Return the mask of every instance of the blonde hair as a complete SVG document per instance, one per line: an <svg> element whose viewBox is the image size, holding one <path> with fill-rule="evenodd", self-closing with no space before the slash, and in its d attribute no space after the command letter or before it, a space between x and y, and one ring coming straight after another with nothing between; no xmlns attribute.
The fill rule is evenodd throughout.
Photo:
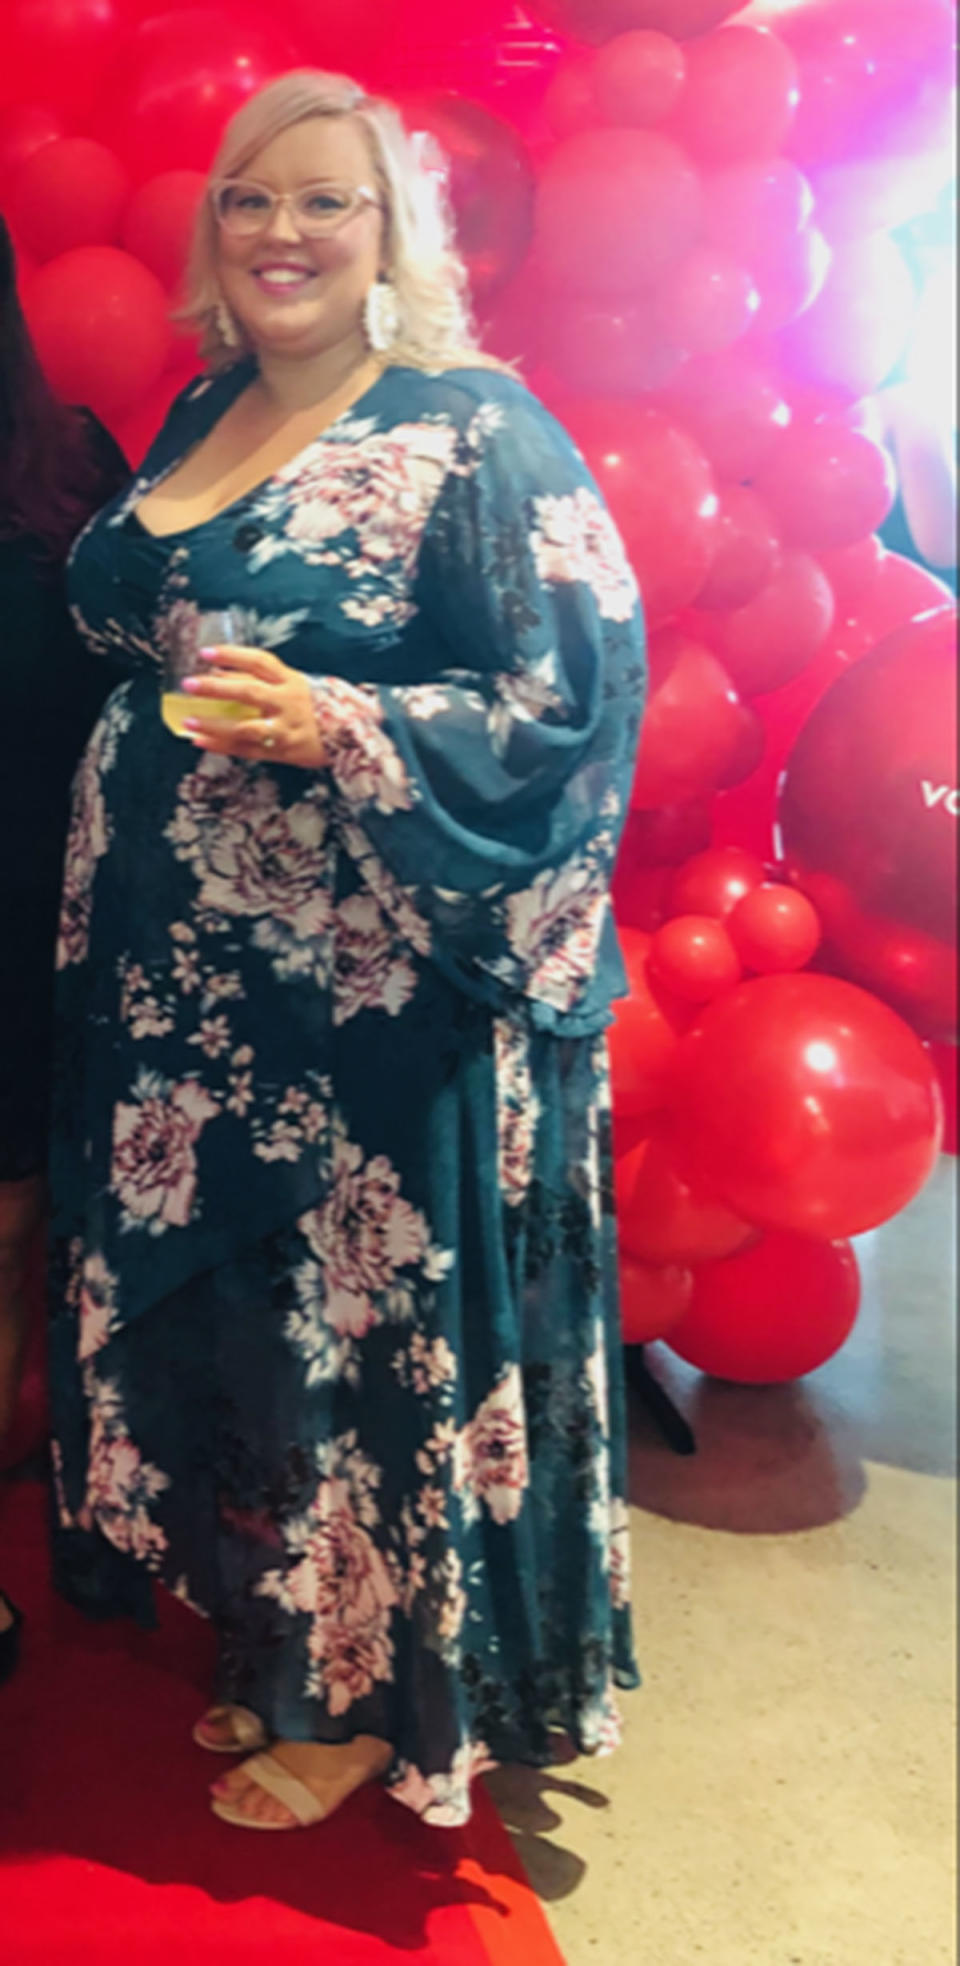
<svg viewBox="0 0 960 1966"><path fill-rule="evenodd" d="M371 149L377 188L383 197L386 220L384 269L396 293L400 329L387 359L429 371L469 361L497 368L506 366L480 354L470 314L466 270L455 248L440 175L405 129L398 112L387 101L369 96L348 77L300 69L271 82L248 100L229 122L210 174L210 181L242 175L258 152L282 132L311 118L352 118L365 129ZM221 330L223 300L216 274L217 226L210 199L205 197L197 217L187 269L183 304L174 317L199 333L201 355L209 368L219 371L234 364L245 352L242 342L230 346Z"/></svg>

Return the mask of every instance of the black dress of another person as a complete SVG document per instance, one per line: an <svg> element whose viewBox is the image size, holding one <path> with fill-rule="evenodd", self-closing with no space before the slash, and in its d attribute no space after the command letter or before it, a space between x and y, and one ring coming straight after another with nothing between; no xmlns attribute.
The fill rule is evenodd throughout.
<svg viewBox="0 0 960 1966"><path fill-rule="evenodd" d="M62 570L37 538L22 534L0 538L0 924L0 1181L16 1181L42 1171L46 1160L55 943L71 782L75 766L112 681L79 638L68 613ZM129 474L122 453L97 420L85 412L93 460L107 501Z"/></svg>

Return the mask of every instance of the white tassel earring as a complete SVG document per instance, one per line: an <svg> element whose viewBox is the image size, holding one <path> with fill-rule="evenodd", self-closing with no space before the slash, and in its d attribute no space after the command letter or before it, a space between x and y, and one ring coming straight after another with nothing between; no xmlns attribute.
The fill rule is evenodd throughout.
<svg viewBox="0 0 960 1966"><path fill-rule="evenodd" d="M364 310L364 327L367 341L372 352L379 355L386 354L398 340L400 325L400 312L396 291L392 283L385 278L379 278L368 290Z"/></svg>
<svg viewBox="0 0 960 1966"><path fill-rule="evenodd" d="M215 319L217 331L221 341L228 349L234 349L238 347L240 338L232 316L225 302L219 301L215 309Z"/></svg>

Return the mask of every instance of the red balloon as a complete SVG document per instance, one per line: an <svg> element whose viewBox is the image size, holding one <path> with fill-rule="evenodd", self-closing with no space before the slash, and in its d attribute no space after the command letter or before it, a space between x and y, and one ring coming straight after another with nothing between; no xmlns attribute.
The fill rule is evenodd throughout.
<svg viewBox="0 0 960 1966"><path fill-rule="evenodd" d="M686 1362L710 1376L742 1385L785 1384L818 1369L840 1350L854 1326L860 1302L860 1277L855 1253L847 1241L818 1241L788 1233L773 1233L725 1260L705 1264L696 1274L690 1312L669 1331L668 1344Z"/></svg>
<svg viewBox="0 0 960 1966"><path fill-rule="evenodd" d="M43 144L20 166L7 201L6 213L18 236L38 261L48 260L75 247L113 243L117 235L128 188L127 175L115 155L102 144L83 137L63 137Z"/></svg>
<svg viewBox="0 0 960 1966"><path fill-rule="evenodd" d="M922 148L930 127L932 110L952 86L956 20L949 0L851 0L820 0L820 4L797 9L783 22L781 32L796 53L800 67L800 103L790 145L798 157L814 160L844 159L869 152L895 154Z"/></svg>
<svg viewBox="0 0 960 1966"><path fill-rule="evenodd" d="M120 44L106 74L97 109L97 126L104 139L113 143L139 182L173 169L209 170L230 116L269 79L297 65L295 48L266 12L240 6L168 12L140 23Z"/></svg>
<svg viewBox="0 0 960 1966"><path fill-rule="evenodd" d="M855 431L831 424L795 422L785 431L757 479L757 487L776 517L784 543L816 552L853 545L877 529L892 510L896 487L895 469L888 452Z"/></svg>
<svg viewBox="0 0 960 1966"><path fill-rule="evenodd" d="M122 24L123 6L115 0L6 0L3 15L3 66L0 81L0 98L4 101L32 101L77 116L87 109L94 90L100 81Z"/></svg>
<svg viewBox="0 0 960 1966"><path fill-rule="evenodd" d="M698 915L725 921L743 897L763 882L765 871L763 864L757 857L734 846L721 849L710 849L696 855L675 875L669 890L668 905L671 916Z"/></svg>
<svg viewBox="0 0 960 1966"><path fill-rule="evenodd" d="M834 613L833 595L828 582L817 562L805 553L785 551L771 579L747 605L718 617L711 641L739 691L749 697L775 690L801 673L822 645L832 625Z"/></svg>
<svg viewBox="0 0 960 1966"><path fill-rule="evenodd" d="M853 611L853 619L847 627L857 631L864 649L874 646L889 633L925 613L956 605L956 594L929 570L903 555L888 551L883 556L872 583L863 589Z"/></svg>
<svg viewBox="0 0 960 1966"><path fill-rule="evenodd" d="M745 25L732 25L692 42L687 49L687 78L671 128L695 158L712 163L731 163L747 158L774 156L783 146L793 121L797 98L797 62L787 45L773 34Z"/></svg>
<svg viewBox="0 0 960 1966"><path fill-rule="evenodd" d="M702 585L715 551L719 507L713 474L698 444L657 410L611 401L567 405L564 420L580 447L609 504L637 574L648 619L655 625L691 602Z"/></svg>
<svg viewBox="0 0 960 1966"><path fill-rule="evenodd" d="M616 921L622 926L650 934L660 926L665 916L665 895L670 873L667 866L649 867L633 864L621 854L612 891Z"/></svg>
<svg viewBox="0 0 960 1966"><path fill-rule="evenodd" d="M619 1123L640 1121L662 1109L668 1097L670 1068L680 1035L691 1019L688 1007L670 996L650 974L648 959L651 937L637 930L625 927L619 934L631 994L613 1005L614 1020L608 1034L615 1117Z"/></svg>
<svg viewBox="0 0 960 1966"><path fill-rule="evenodd" d="M833 591L838 620L846 619L876 584L887 550L879 536L871 534L851 545L822 552L817 557Z"/></svg>
<svg viewBox="0 0 960 1966"><path fill-rule="evenodd" d="M562 380L577 392L613 396L635 396L661 387L679 368L682 358L680 349L670 341L649 295L633 300L599 302L582 296L564 295L552 305L546 327L551 361Z"/></svg>
<svg viewBox="0 0 960 1966"><path fill-rule="evenodd" d="M624 863L646 868L662 868L680 865L709 845L711 834L711 803L708 798L647 810L632 809L628 814L621 839L618 872Z"/></svg>
<svg viewBox="0 0 960 1966"><path fill-rule="evenodd" d="M832 265L832 251L818 227L809 225L796 232L785 232L779 242L770 244L750 262L755 274L760 302L756 318L756 326L763 334L776 333L805 314L813 305L825 286Z"/></svg>
<svg viewBox="0 0 960 1966"><path fill-rule="evenodd" d="M537 251L546 275L557 284L592 294L633 294L693 243L700 223L701 199L698 175L680 146L656 132L636 129L605 129L584 132L558 145L546 161L540 177L537 211Z"/></svg>
<svg viewBox="0 0 960 1966"><path fill-rule="evenodd" d="M150 269L167 289L177 289L184 274L196 217L205 187L205 179L199 172L183 170L164 173L142 185L130 201L124 217L122 239L124 247Z"/></svg>
<svg viewBox="0 0 960 1966"><path fill-rule="evenodd" d="M296 47L305 64L316 65L327 72L355 75L369 87L374 64L379 75L380 64L391 52L389 39L398 26L403 26L401 0L321 0L278 0L271 0L270 12L294 38Z"/></svg>
<svg viewBox="0 0 960 1966"><path fill-rule="evenodd" d="M945 608L895 632L838 679L808 720L787 763L779 812L787 871L817 905L823 919L826 957L835 968L883 996L930 1037L949 1037L956 1028L957 765L956 760L956 613Z"/></svg>
<svg viewBox="0 0 960 1966"><path fill-rule="evenodd" d="M54 389L65 400L86 405L107 419L123 412L160 379L171 345L165 293L154 276L129 255L111 247L91 246L70 251L40 268L31 282L26 300L29 324L42 363Z"/></svg>
<svg viewBox="0 0 960 1966"><path fill-rule="evenodd" d="M719 537L716 553L704 584L696 598L696 608L723 611L743 606L754 597L773 575L779 556L779 536L770 511L757 494L747 486L729 485L720 490Z"/></svg>
<svg viewBox="0 0 960 1966"><path fill-rule="evenodd" d="M684 1317L692 1302L694 1279L692 1270L677 1265L653 1266L640 1262L628 1252L622 1252L620 1260L620 1289L622 1334L625 1345L644 1345L662 1338Z"/></svg>
<svg viewBox="0 0 960 1966"><path fill-rule="evenodd" d="M572 56L555 71L545 93L542 112L547 129L558 138L570 137L592 126L598 118L598 108L594 86L594 56Z"/></svg>
<svg viewBox="0 0 960 1966"><path fill-rule="evenodd" d="M663 1141L655 1137L636 1145L618 1160L616 1170L620 1248L650 1264L695 1264L727 1256L744 1246L756 1232L715 1199L694 1190L680 1175Z"/></svg>
<svg viewBox="0 0 960 1966"><path fill-rule="evenodd" d="M744 967L759 974L786 973L805 968L815 954L821 939L820 919L810 901L797 890L781 884L764 883L744 896L729 916L727 926L731 943Z"/></svg>
<svg viewBox="0 0 960 1966"><path fill-rule="evenodd" d="M741 740L738 697L724 669L710 650L677 628L663 628L652 636L650 646L650 691L641 736L631 797L632 806L645 810L683 802L711 791L720 783Z"/></svg>
<svg viewBox="0 0 960 1966"><path fill-rule="evenodd" d="M657 311L664 337L671 336L686 356L709 354L728 348L747 333L759 308L759 296L751 275L722 249L700 244L663 274L657 290Z"/></svg>
<svg viewBox="0 0 960 1966"><path fill-rule="evenodd" d="M580 40L602 43L631 29L655 29L680 40L703 34L738 10L742 0L538 0L537 13L554 26Z"/></svg>
<svg viewBox="0 0 960 1966"><path fill-rule="evenodd" d="M762 719L752 705L742 702L739 712L739 731L736 746L729 765L718 782L718 790L722 792L740 785L755 773L765 756L767 745L766 727Z"/></svg>
<svg viewBox="0 0 960 1966"><path fill-rule="evenodd" d="M872 1229L902 1209L922 1188L936 1162L942 1130L942 1108L935 1074L919 1038L884 1003L836 977L810 974L765 976L741 985L709 1006L679 1044L671 1065L670 1136L684 1176L714 1192L745 1220L828 1240Z"/></svg>
<svg viewBox="0 0 960 1966"><path fill-rule="evenodd" d="M686 73L686 56L677 41L657 31L636 30L609 41L596 58L593 74L596 103L603 118L611 124L629 127L657 124L674 108L683 89Z"/></svg>
<svg viewBox="0 0 960 1966"><path fill-rule="evenodd" d="M58 113L44 103L14 103L0 109L0 186L9 187L21 165L45 144L50 143L64 134L62 122Z"/></svg>
<svg viewBox="0 0 960 1966"><path fill-rule="evenodd" d="M776 376L745 353L738 350L692 361L668 387L662 399L667 412L695 437L719 476L735 479L750 478L790 420L790 411Z"/></svg>
<svg viewBox="0 0 960 1966"><path fill-rule="evenodd" d="M448 92L400 98L407 129L431 134L441 146L448 168L448 192L456 227L458 247L468 270L473 291L480 299L500 288L520 267L528 251L533 230L534 182L531 160L522 139L509 124L479 104Z"/></svg>
<svg viewBox="0 0 960 1966"><path fill-rule="evenodd" d="M795 164L783 157L754 159L704 177L704 237L752 268L762 265L765 255L785 239L798 234L808 223L815 203L811 186Z"/></svg>
<svg viewBox="0 0 960 1966"><path fill-rule="evenodd" d="M864 239L846 240L837 249L820 293L784 337L783 357L792 372L841 387L857 398L876 390L893 371L907 343L916 308L916 295L907 263L893 239L881 232Z"/></svg>
<svg viewBox="0 0 960 1966"><path fill-rule="evenodd" d="M665 987L685 1002L703 1004L732 988L742 979L740 959L723 923L708 916L680 915L672 918L654 933L649 959L652 972Z"/></svg>

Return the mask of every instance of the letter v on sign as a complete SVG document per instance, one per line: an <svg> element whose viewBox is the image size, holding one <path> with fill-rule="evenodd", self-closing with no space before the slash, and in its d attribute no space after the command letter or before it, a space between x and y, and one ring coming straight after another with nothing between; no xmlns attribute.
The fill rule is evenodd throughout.
<svg viewBox="0 0 960 1966"><path fill-rule="evenodd" d="M957 817L960 812L960 792L945 785L936 786L925 778L921 782L924 803L927 810L932 810L942 803L953 817Z"/></svg>

